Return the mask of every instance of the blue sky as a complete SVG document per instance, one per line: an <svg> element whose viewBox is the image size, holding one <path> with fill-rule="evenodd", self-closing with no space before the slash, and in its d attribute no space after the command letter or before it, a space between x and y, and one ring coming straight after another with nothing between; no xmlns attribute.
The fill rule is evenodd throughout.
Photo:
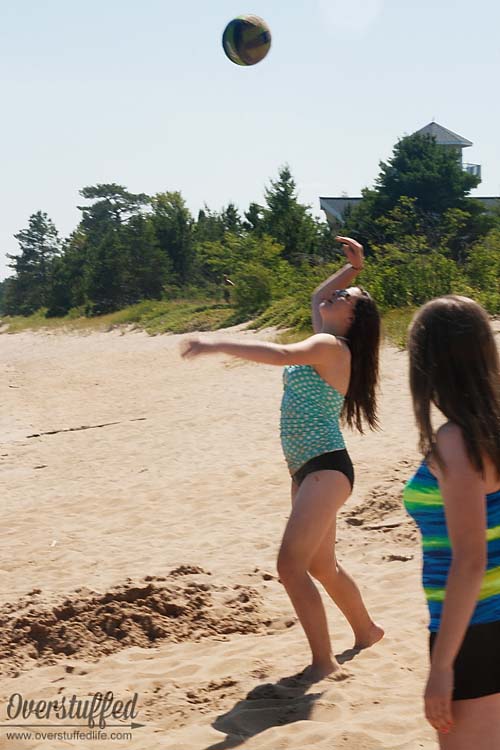
<svg viewBox="0 0 500 750"><path fill-rule="evenodd" d="M64 238L79 221L79 188L100 182L117 182L135 193L180 190L194 216L204 203L217 211L232 200L244 211L251 201L263 201L263 190L287 162L298 185L300 199L320 215L319 195L357 195L377 177L379 160L387 160L397 139L434 120L474 142L464 153L465 160L483 165L483 182L475 194L500 195L500 100L497 91L500 74L500 5L494 0L418 0L311 0L287 3L282 0L216 0L143 0L139 3L128 0L3 0L0 4L1 149L0 226L0 279L9 274L4 253L18 251L13 234L27 226L29 216L38 210L47 212ZM241 68L224 58L220 43L222 31L231 17L248 12L263 16L271 27L274 42L267 58L255 67Z"/></svg>

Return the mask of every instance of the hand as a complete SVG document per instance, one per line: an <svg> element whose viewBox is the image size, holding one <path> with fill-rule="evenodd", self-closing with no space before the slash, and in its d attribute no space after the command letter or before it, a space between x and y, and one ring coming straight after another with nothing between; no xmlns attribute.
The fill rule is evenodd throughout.
<svg viewBox="0 0 500 750"><path fill-rule="evenodd" d="M342 243L342 248L347 260L355 267L360 269L363 265L364 259L363 246L358 242L352 238L341 236L336 236L335 240Z"/></svg>
<svg viewBox="0 0 500 750"><path fill-rule="evenodd" d="M190 359L200 355L208 353L210 346L207 342L204 342L197 337L193 337L182 342L180 346L181 350L181 356L185 359Z"/></svg>
<svg viewBox="0 0 500 750"><path fill-rule="evenodd" d="M453 673L453 668L440 668L431 666L427 684L424 696L425 704L425 715L430 724L438 731L444 733L448 733L451 729L453 724L452 711Z"/></svg>

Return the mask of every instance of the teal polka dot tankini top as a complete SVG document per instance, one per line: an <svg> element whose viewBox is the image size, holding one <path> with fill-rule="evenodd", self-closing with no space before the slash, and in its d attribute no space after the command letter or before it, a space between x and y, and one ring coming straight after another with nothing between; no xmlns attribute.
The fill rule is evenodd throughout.
<svg viewBox="0 0 500 750"><path fill-rule="evenodd" d="M311 365L292 365L284 368L283 378L284 390L281 406L280 432L282 448L291 474L295 474L307 461L321 454L346 448L339 424L339 420L345 397L326 382Z"/></svg>

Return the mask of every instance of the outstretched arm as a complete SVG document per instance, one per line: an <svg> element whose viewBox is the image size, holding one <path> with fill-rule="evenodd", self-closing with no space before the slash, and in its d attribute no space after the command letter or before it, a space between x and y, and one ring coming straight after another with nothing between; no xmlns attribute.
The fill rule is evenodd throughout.
<svg viewBox="0 0 500 750"><path fill-rule="evenodd" d="M203 340L198 337L190 338L181 345L181 354L183 358L189 359L203 354L220 353L231 355L243 359L255 362L280 366L295 364L307 364L314 365L323 363L331 360L332 355L342 350L342 346L331 334L317 334L297 343L286 345L277 344L270 342L249 343L221 339Z"/></svg>
<svg viewBox="0 0 500 750"><path fill-rule="evenodd" d="M349 237L338 236L334 239L342 243L342 248L348 262L339 270L318 286L314 291L312 295L312 317L313 331L316 333L320 331L322 326L319 306L322 301L329 298L336 289L343 289L351 285L360 271L362 270L364 261L363 246Z"/></svg>

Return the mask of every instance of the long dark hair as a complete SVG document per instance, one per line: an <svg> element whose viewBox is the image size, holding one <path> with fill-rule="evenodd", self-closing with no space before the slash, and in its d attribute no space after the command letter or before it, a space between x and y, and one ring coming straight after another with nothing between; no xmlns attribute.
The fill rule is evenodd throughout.
<svg viewBox="0 0 500 750"><path fill-rule="evenodd" d="M419 432L419 447L425 457L431 452L442 469L446 468L436 446L435 435L431 421L431 404L435 405L447 419L461 427L467 452L473 466L484 476L484 456L489 455L500 476L500 360L487 314L481 306L467 297L447 295L426 303L415 315L409 332L410 385L416 422Z"/></svg>
<svg viewBox="0 0 500 750"><path fill-rule="evenodd" d="M346 395L342 412L342 417L349 426L363 433L363 418L372 430L378 428L377 407L376 401L379 370L380 316L375 302L365 290L360 287L363 296L358 297L354 310L354 319L347 334L351 353L351 373L348 391Z"/></svg>

